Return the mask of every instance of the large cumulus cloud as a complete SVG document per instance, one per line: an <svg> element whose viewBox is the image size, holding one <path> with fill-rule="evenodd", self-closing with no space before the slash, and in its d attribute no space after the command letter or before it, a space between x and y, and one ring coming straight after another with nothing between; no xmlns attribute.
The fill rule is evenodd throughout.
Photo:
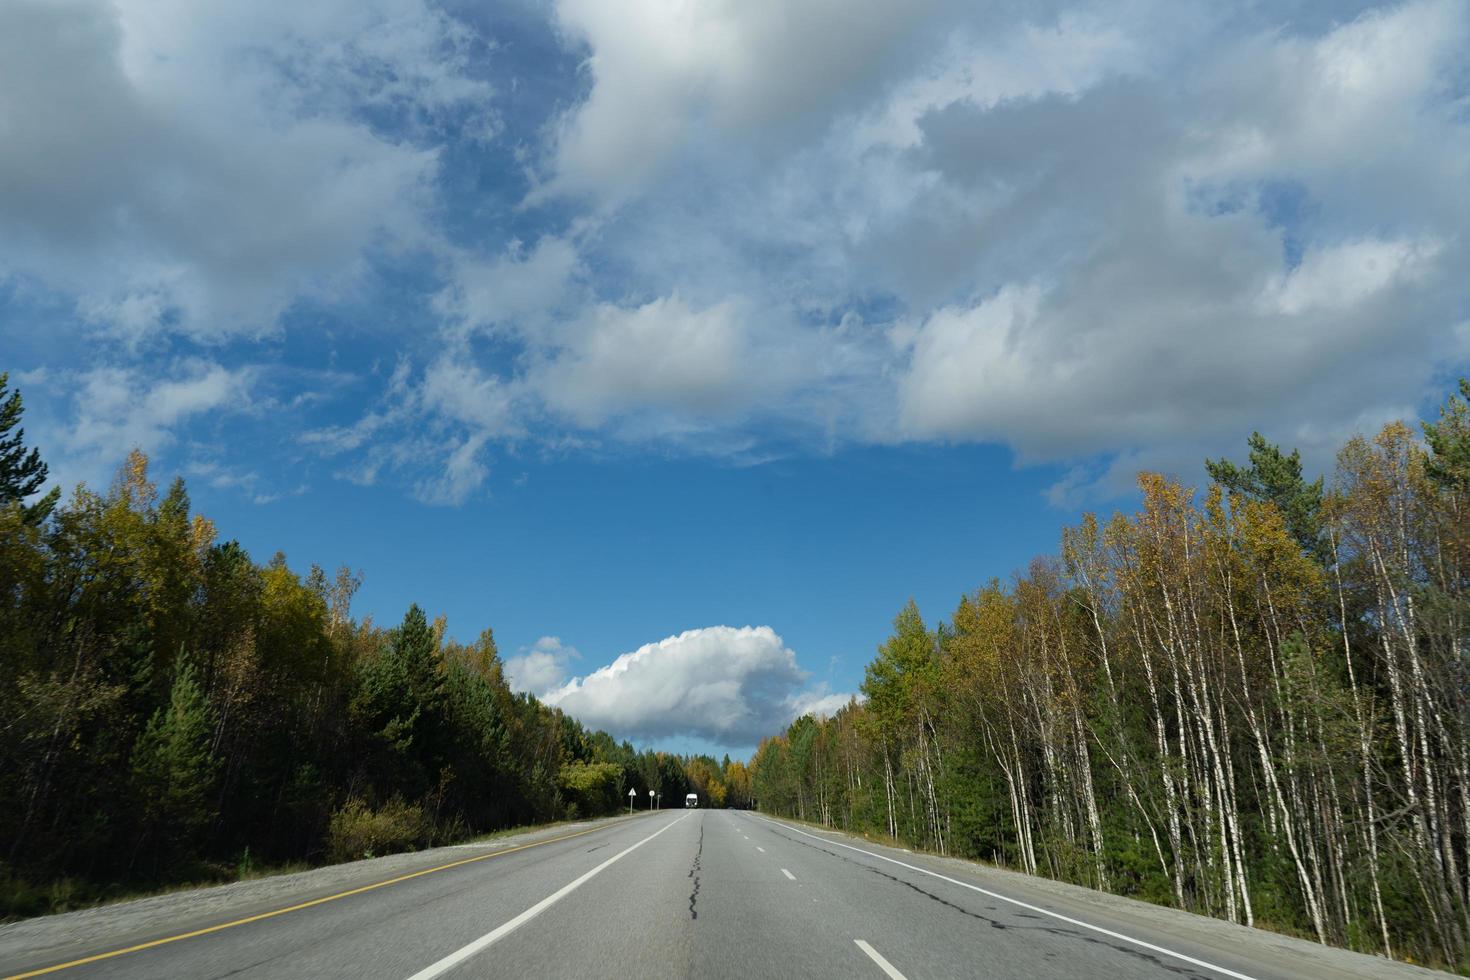
<svg viewBox="0 0 1470 980"><path fill-rule="evenodd" d="M562 685L568 674L570 662L579 658L578 651L554 636L542 636L530 647L504 660L506 679L512 690L542 696Z"/></svg>
<svg viewBox="0 0 1470 980"><path fill-rule="evenodd" d="M558 706L591 727L605 729L622 738L655 740L686 736L729 747L749 747L788 724L797 715L809 712L830 714L847 701L847 696L828 694L824 689L807 685L808 674L799 667L795 655L769 626L735 628L715 626L686 631L621 655L610 664L544 694L545 702Z"/></svg>

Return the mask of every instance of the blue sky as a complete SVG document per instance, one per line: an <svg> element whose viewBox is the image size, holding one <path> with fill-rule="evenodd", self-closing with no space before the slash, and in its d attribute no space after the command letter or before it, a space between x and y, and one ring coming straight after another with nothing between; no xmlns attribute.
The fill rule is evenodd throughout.
<svg viewBox="0 0 1470 980"><path fill-rule="evenodd" d="M633 457L506 463L506 484L459 507L406 507L392 489L350 486L283 499L269 506L242 505L232 494L202 487L193 499L263 560L284 540L293 565L346 563L367 573L354 609L394 622L410 600L447 615L451 632L468 641L486 626L493 627L502 653L511 657L549 634L579 653L566 666L583 674L653 640L715 624L772 626L823 692L854 692L867 662L904 601L912 595L927 614L948 616L962 592L1023 566L1031 556L1054 549L1059 513L1044 500L1044 471L1010 472L1006 452L990 447L856 448L828 456L789 459L752 467L733 467L718 460ZM660 743L701 748L707 743L669 735Z"/></svg>
<svg viewBox="0 0 1470 980"><path fill-rule="evenodd" d="M436 2L392 0L196 4L170 0L14 0L0 14L0 360L27 398L29 431L61 483L104 483L132 445L189 482L197 505L262 560L281 548L295 566L349 564L367 575L356 611L394 622L413 600L444 614L462 640L492 626L517 684L640 743L744 749L803 709L827 710L855 688L892 615L912 595L930 618L948 614L960 593L1055 549L1059 528L1084 509L1128 506L1134 472L1151 467L1199 481L1203 456L1238 453L1252 428L1295 447L1319 470L1347 435L1431 410L1467 362L1470 7L1462 0L1368 3L1068 2L998 5L878 0Z"/></svg>

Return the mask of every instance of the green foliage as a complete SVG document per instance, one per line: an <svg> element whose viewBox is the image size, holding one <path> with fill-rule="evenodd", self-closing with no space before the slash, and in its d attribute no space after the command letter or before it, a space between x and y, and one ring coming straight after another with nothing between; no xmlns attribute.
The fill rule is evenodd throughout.
<svg viewBox="0 0 1470 980"><path fill-rule="evenodd" d="M0 739L0 882L0 916L41 912L175 881L236 879L261 867L385 852L563 817L570 807L585 816L620 811L628 787L663 792L665 805L679 805L695 774L713 800L729 780L748 802L749 780L740 762L710 767L666 753L641 752L509 688L489 629L470 645L457 644L415 604L393 630L351 620L348 605L362 578L343 567L332 581L319 567L300 577L279 552L260 565L236 541L217 542L213 524L193 511L186 486L177 479L160 495L142 452L132 452L105 494L80 488L42 524L13 501L0 502Z"/></svg>
<svg viewBox="0 0 1470 980"><path fill-rule="evenodd" d="M864 674L865 700L824 719L802 718L761 743L749 767L750 790L761 809L1007 866L1362 950L1470 972L1464 869L1470 865L1470 778L1465 767L1470 721L1465 645L1470 629L1470 382L1463 382L1418 445L1407 425L1390 424L1374 439L1355 438L1340 453L1332 492L1302 478L1300 459L1252 435L1249 466L1209 461L1215 485L1204 496L1161 476L1141 473L1142 509L1101 523L1091 515L1062 534L1063 563L1039 560L1007 587L996 581L961 599L950 621L927 627L910 601Z"/></svg>
<svg viewBox="0 0 1470 980"><path fill-rule="evenodd" d="M572 807L585 816L619 811L627 788L654 789L672 807L696 784L706 802L749 805L751 781L743 763L694 761L631 747L509 688L489 629L470 645L457 644L415 604L391 631L350 618L350 604L362 574L339 568L334 579L315 566L303 580L279 552L262 565L196 513L182 479L158 491L143 452L133 450L105 493L79 487L64 505L56 492L34 501L48 474L38 452L24 445L21 399L0 373L0 665L0 799L0 916L44 911L172 881L232 878L264 866L421 844L562 817Z"/></svg>
<svg viewBox="0 0 1470 980"><path fill-rule="evenodd" d="M693 790L705 805L751 806L1070 880L1376 951L1464 968L1470 945L1463 921L1470 730L1464 651L1470 612L1470 531L1464 518L1470 439L1470 386L1463 384L1418 445L1402 424L1344 447L1331 495L1301 477L1300 461L1253 435L1250 465L1208 464L1229 500L1145 474L1141 511L1064 531L1064 563L1039 561L1007 587L996 581L962 598L950 621L927 625L910 601L864 675L865 698L828 718L801 717L762 743L750 763L636 749L509 688L490 631L461 646L415 604L393 630L348 616L359 575L296 574L281 554L262 565L195 513L181 480L160 497L142 453L133 452L105 494L82 488L39 520L13 497L0 503L0 799L0 915L45 911L170 881L248 875L252 866L376 854L564 816L614 812L653 789L672 808ZM19 421L19 399L0 397L0 423ZM12 472L40 460L26 450Z"/></svg>
<svg viewBox="0 0 1470 980"><path fill-rule="evenodd" d="M1308 484L1303 477L1299 450L1294 450L1288 455L1282 453L1279 446L1267 442L1259 432L1253 432L1248 441L1250 466L1242 467L1227 460L1206 460L1205 467L1211 478L1229 492L1257 501L1269 503L1278 510L1292 535L1304 551L1319 557L1323 556L1320 522L1324 483L1322 478Z"/></svg>
<svg viewBox="0 0 1470 980"><path fill-rule="evenodd" d="M427 792L442 761L439 736L442 725L442 693L437 666L438 644L420 607L412 605L399 628L364 661L352 712L370 735L377 778L403 788L415 796Z"/></svg>
<svg viewBox="0 0 1470 980"><path fill-rule="evenodd" d="M52 911L48 897L44 891L0 867L0 913L4 916L28 917L47 913Z"/></svg>
<svg viewBox="0 0 1470 980"><path fill-rule="evenodd" d="M8 391L8 374L0 371L0 506L20 505L25 522L33 526L43 523L59 501L60 489L54 488L33 504L25 505L24 500L38 492L48 477L48 469L36 448L26 449L24 442L24 429L18 428L23 414L23 403L20 391Z"/></svg>
<svg viewBox="0 0 1470 980"><path fill-rule="evenodd" d="M608 762L571 762L562 767L559 778L559 785L568 807L567 816L572 817L596 816L616 812L622 804L621 796L624 790L621 767Z"/></svg>
<svg viewBox="0 0 1470 980"><path fill-rule="evenodd" d="M1470 379L1459 380L1459 395L1450 397L1442 408L1437 423L1422 423L1422 428L1431 453L1425 467L1428 476L1443 488L1460 493L1470 490Z"/></svg>
<svg viewBox="0 0 1470 980"><path fill-rule="evenodd" d="M350 799L331 816L327 842L329 858L334 861L348 861L416 849L427 844L433 830L421 806L405 803L402 798L395 796L376 810L359 798Z"/></svg>
<svg viewBox="0 0 1470 980"><path fill-rule="evenodd" d="M145 831L180 857L191 855L203 830L213 821L218 760L212 755L213 714L196 681L194 669L186 661L173 682L168 705L155 712L136 743L132 757L133 780Z"/></svg>
<svg viewBox="0 0 1470 980"><path fill-rule="evenodd" d="M867 667L862 690L879 722L891 731L909 720L907 716L933 693L938 683L936 638L926 627L915 603L911 599L893 622L894 634L879 648L878 655Z"/></svg>

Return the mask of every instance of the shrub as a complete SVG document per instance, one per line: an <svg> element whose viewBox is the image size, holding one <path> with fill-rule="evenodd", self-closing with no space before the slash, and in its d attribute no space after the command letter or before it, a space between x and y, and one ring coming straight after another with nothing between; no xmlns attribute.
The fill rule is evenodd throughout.
<svg viewBox="0 0 1470 980"><path fill-rule="evenodd" d="M432 829L421 807L405 803L401 798L396 796L375 811L362 799L352 798L331 816L328 834L328 851L331 861L345 861L414 849L428 842Z"/></svg>
<svg viewBox="0 0 1470 980"><path fill-rule="evenodd" d="M564 812L569 820L580 816L594 816L617 811L620 807L621 770L619 766L609 763L591 763L573 762L563 766L560 772L559 785L567 805Z"/></svg>
<svg viewBox="0 0 1470 980"><path fill-rule="evenodd" d="M7 921L13 918L23 918L51 911L46 894L23 879L13 875L0 866L0 921Z"/></svg>

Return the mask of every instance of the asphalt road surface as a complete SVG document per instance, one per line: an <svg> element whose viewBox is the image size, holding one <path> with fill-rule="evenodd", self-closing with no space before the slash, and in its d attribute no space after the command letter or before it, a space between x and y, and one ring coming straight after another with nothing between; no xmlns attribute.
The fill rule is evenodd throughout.
<svg viewBox="0 0 1470 980"><path fill-rule="evenodd" d="M209 908L206 891L168 897L178 908L168 923L130 921L126 911L74 920L65 943L44 940L65 925L65 915L0 929L0 975L81 978L324 978L623 977L1064 978L1176 978L1277 980L1446 976L1067 886L871 844L852 837L733 811L678 810L625 818L476 854L454 849L429 852L413 870L362 880L326 893L306 874L298 894L246 909Z"/></svg>

